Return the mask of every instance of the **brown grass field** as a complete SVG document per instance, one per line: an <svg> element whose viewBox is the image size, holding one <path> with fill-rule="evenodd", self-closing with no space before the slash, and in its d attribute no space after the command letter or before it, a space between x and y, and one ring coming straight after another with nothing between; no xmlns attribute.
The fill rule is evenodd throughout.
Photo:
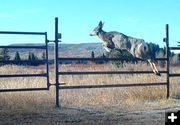
<svg viewBox="0 0 180 125"><path fill-rule="evenodd" d="M178 77L170 79L170 99L166 99L166 86L142 87L133 87L111 88L69 90L60 90L60 98L61 108L55 108L55 90L53 85L49 91L29 92L18 92L0 93L0 125L75 125L111 125L109 124L118 125L152 125L164 125L165 119L165 112L169 110L180 110L180 81ZM130 83L141 83L166 82L166 75L164 74L160 77L151 74L117 75L98 75L59 76L59 81L67 86L70 85L86 85L115 84L119 83L123 84ZM150 70L150 67L143 63L135 64L128 64L123 68L117 68L111 64L94 64L92 63L87 65L77 64L59 65L59 71L110 71L131 70L129 71L138 70ZM46 78L33 77L31 78L0 78L0 89L21 88L27 88L46 87ZM42 73L46 71L44 66L35 67L7 65L0 67L0 74L29 73ZM53 66L50 66L50 82L54 84L54 72ZM171 67L172 72L176 73L180 72L179 66ZM157 69L166 70L164 69L159 67Z"/></svg>

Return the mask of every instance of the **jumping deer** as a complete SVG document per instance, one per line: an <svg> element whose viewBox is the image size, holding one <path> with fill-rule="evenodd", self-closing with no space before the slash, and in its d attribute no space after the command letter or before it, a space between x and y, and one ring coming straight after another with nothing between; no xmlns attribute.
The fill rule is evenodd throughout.
<svg viewBox="0 0 180 125"><path fill-rule="evenodd" d="M106 32L102 30L104 23L101 22L103 21L100 21L97 27L95 27L93 31L90 34L90 36L98 36L102 41L102 45L105 49L107 52L111 52L113 50L124 51L124 50L129 52L134 57L139 58L145 61L148 61L151 67L153 72L157 75L160 76L160 74L156 67L155 63L154 62L150 57L149 53L148 52L148 46L146 42L142 39L135 38L131 37L119 32L114 31L110 32Z"/></svg>

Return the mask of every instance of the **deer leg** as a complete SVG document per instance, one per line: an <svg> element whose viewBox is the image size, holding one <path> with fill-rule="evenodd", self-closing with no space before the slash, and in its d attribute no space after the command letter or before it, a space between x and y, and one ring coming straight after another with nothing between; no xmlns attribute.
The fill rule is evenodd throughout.
<svg viewBox="0 0 180 125"><path fill-rule="evenodd" d="M152 62L152 64L158 76L161 76L158 70L157 69L157 68L154 62Z"/></svg>
<svg viewBox="0 0 180 125"><path fill-rule="evenodd" d="M156 75L156 71L155 71L153 66L150 60L147 60L151 67L151 68Z"/></svg>
<svg viewBox="0 0 180 125"><path fill-rule="evenodd" d="M149 63L151 67L151 68L156 75L160 76L160 74L155 65L154 62L150 61L152 60L147 60Z"/></svg>

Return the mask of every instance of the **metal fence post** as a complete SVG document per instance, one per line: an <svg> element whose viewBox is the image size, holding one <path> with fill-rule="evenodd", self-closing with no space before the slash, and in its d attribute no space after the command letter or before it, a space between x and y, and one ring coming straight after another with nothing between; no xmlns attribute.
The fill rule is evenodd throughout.
<svg viewBox="0 0 180 125"><path fill-rule="evenodd" d="M170 78L169 74L170 70L169 72L170 66L170 58L169 60L170 56L169 43L169 26L170 25L166 24L166 40L165 38L166 42L166 49L167 63L166 67L167 73L167 79L166 77L167 81L167 98L169 98L170 94L170 87L169 76Z"/></svg>
<svg viewBox="0 0 180 125"><path fill-rule="evenodd" d="M55 42L54 46L55 54L54 60L55 74L55 80L56 94L56 106L59 107L59 82L58 67L58 19L56 16L55 21L55 41L53 42Z"/></svg>
<svg viewBox="0 0 180 125"><path fill-rule="evenodd" d="M46 60L46 65L47 79L47 84L48 90L50 86L49 79L49 64L48 60L49 62L48 55L48 45L47 32L45 32L45 38L46 50L45 54Z"/></svg>

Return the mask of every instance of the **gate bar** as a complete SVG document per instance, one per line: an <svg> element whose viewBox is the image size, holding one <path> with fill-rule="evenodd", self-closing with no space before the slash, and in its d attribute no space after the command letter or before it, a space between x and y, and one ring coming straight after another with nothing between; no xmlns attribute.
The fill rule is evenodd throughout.
<svg viewBox="0 0 180 125"><path fill-rule="evenodd" d="M59 72L59 75L90 75L97 74L95 75L108 74L149 74L154 72L151 71L84 71L80 72ZM167 73L167 71L158 71L161 73Z"/></svg>
<svg viewBox="0 0 180 125"><path fill-rule="evenodd" d="M180 47L170 47L170 50L180 50Z"/></svg>
<svg viewBox="0 0 180 125"><path fill-rule="evenodd" d="M33 62L40 63L46 63L46 60L31 60L33 61L27 60L18 60L20 61L16 60L0 60L0 63L7 63L5 64L9 63L7 64L20 63L35 63Z"/></svg>
<svg viewBox="0 0 180 125"><path fill-rule="evenodd" d="M47 75L47 73L43 73L45 74L16 74L8 75L10 74L6 75L0 75L0 78L7 77L46 77Z"/></svg>
<svg viewBox="0 0 180 125"><path fill-rule="evenodd" d="M68 58L64 57L66 58L58 58L58 60L64 60L77 61L124 61L129 60L131 59L119 58L70 58L66 57ZM153 60L157 60L161 61L165 60L166 62L167 58L156 58ZM141 61L142 61L144 60L137 58L133 58Z"/></svg>
<svg viewBox="0 0 180 125"><path fill-rule="evenodd" d="M115 84L101 85L86 85L72 86L59 86L59 89L78 89L93 88L105 88L120 87L131 87L146 86L155 86L164 85L168 84L165 82L161 82L163 83L145 83L131 84Z"/></svg>
<svg viewBox="0 0 180 125"><path fill-rule="evenodd" d="M173 74L169 74L169 77L180 77L180 73L171 73Z"/></svg>
<svg viewBox="0 0 180 125"><path fill-rule="evenodd" d="M27 49L25 48L30 49L46 49L46 46L0 46L0 48L8 48L12 49L14 48L17 49L15 48L22 49Z"/></svg>
<svg viewBox="0 0 180 125"><path fill-rule="evenodd" d="M24 35L45 35L47 33L43 32L28 32L14 31L0 31L0 34L11 34Z"/></svg>
<svg viewBox="0 0 180 125"><path fill-rule="evenodd" d="M19 89L0 89L0 92L14 92L27 91L35 91L46 90L50 90L47 88L21 88Z"/></svg>

